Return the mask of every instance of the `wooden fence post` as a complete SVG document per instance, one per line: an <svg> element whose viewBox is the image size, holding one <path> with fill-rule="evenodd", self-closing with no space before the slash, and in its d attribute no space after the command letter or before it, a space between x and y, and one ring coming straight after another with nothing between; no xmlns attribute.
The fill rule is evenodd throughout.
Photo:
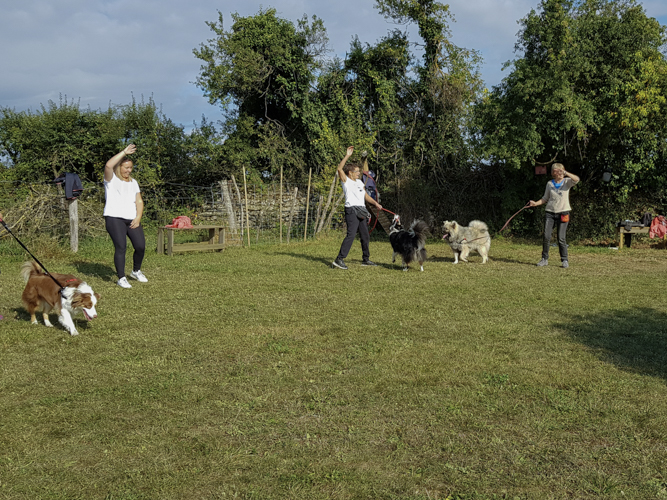
<svg viewBox="0 0 667 500"><path fill-rule="evenodd" d="M306 201L306 214L305 218L304 235L304 242L306 241L307 233L308 220L309 206L309 199L311 183L312 169L312 167L310 167L309 172L309 176L307 192Z"/></svg>
<svg viewBox="0 0 667 500"><path fill-rule="evenodd" d="M232 180L239 205L239 209L240 215L239 213L240 237L240 244L243 245L244 225L244 214L243 201L241 198L240 191L236 182L234 175L230 175Z"/></svg>
<svg viewBox="0 0 667 500"><path fill-rule="evenodd" d="M78 251L78 242L79 244L78 233L79 218L78 213L78 199L68 201L69 216L70 228L70 244L72 252L77 253Z"/></svg>
<svg viewBox="0 0 667 500"><path fill-rule="evenodd" d="M296 206L297 200L298 191L298 187L294 187L294 195L289 215L288 223L287 244L291 243L290 242L291 229L293 217L293 214Z"/></svg>
<svg viewBox="0 0 667 500"><path fill-rule="evenodd" d="M280 230L280 242L282 245L283 231L283 223L282 219L283 207L283 166L281 163L280 176L280 203L279 208ZM289 241L289 235L288 237L288 243Z"/></svg>
<svg viewBox="0 0 667 500"><path fill-rule="evenodd" d="M322 213L322 217L316 229L316 233L318 233L323 229L327 215L328 209L329 211L330 204L333 198L336 185L336 181L338 177L338 173L336 172L333 177L328 197Z"/></svg>
<svg viewBox="0 0 667 500"><path fill-rule="evenodd" d="M247 231L247 237L248 247L250 247L250 230L249 219L248 204L247 183L246 178L245 167L243 167L244 192L245 196L246 219Z"/></svg>
<svg viewBox="0 0 667 500"><path fill-rule="evenodd" d="M225 208L227 213L228 221L228 226L232 234L236 235L238 230L236 218L233 207L232 201L231 192L228 181L224 180L219 182Z"/></svg>

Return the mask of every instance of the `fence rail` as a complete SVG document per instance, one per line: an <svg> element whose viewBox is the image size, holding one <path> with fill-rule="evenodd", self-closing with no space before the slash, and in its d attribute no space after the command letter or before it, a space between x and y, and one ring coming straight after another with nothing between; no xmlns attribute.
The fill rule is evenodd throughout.
<svg viewBox="0 0 667 500"><path fill-rule="evenodd" d="M188 215L195 224L224 224L229 244L290 242L311 238L320 232L335 228L344 221L342 198L342 192L337 194L334 182L329 193L319 193L305 186L285 184L281 186L277 183L241 185L233 178L208 186L198 186L166 183L159 186L142 186L142 196L145 206L143 224L147 230L168 224L178 215ZM70 238L70 208L61 187L48 183L0 182L0 206L7 222L15 233L26 237L47 235L65 240ZM104 200L104 187L100 184L84 182L84 190L78 201L78 233L81 238L106 236L103 216Z"/></svg>

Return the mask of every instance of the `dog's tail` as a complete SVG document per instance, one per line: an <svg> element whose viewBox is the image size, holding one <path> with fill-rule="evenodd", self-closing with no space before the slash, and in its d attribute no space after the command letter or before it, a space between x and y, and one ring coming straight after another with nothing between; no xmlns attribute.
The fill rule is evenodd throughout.
<svg viewBox="0 0 667 500"><path fill-rule="evenodd" d="M20 275L26 283L28 281L31 275L36 274L42 274L43 271L40 265L35 262L31 261L27 261L21 266Z"/></svg>
<svg viewBox="0 0 667 500"><path fill-rule="evenodd" d="M479 220L474 220L469 223L469 227L474 228L482 232L484 232L488 233L488 226L483 222Z"/></svg>
<svg viewBox="0 0 667 500"><path fill-rule="evenodd" d="M414 220L409 229L409 233L413 235L416 239L418 243L418 248L420 249L424 248L427 236L429 232L429 226L424 221L418 220Z"/></svg>

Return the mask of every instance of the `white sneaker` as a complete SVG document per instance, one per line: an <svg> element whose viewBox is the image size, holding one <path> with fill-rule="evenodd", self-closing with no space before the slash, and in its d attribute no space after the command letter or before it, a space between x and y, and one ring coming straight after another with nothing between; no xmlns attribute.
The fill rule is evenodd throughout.
<svg viewBox="0 0 667 500"><path fill-rule="evenodd" d="M147 278L145 276L140 270L137 271L133 271L130 275L130 277L139 281L140 282L148 282Z"/></svg>
<svg viewBox="0 0 667 500"><path fill-rule="evenodd" d="M117 285L123 288L132 288L132 285L130 285L126 277L122 277L124 278L119 279L117 283Z"/></svg>

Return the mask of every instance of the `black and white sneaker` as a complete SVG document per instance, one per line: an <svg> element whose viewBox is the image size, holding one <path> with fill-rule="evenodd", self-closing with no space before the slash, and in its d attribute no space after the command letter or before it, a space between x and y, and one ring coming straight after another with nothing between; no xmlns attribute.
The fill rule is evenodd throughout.
<svg viewBox="0 0 667 500"><path fill-rule="evenodd" d="M332 264L333 266L341 269L346 270L348 269L343 260L339 258L337 258Z"/></svg>
<svg viewBox="0 0 667 500"><path fill-rule="evenodd" d="M366 260L362 261L362 266L377 266L377 264L369 260Z"/></svg>

